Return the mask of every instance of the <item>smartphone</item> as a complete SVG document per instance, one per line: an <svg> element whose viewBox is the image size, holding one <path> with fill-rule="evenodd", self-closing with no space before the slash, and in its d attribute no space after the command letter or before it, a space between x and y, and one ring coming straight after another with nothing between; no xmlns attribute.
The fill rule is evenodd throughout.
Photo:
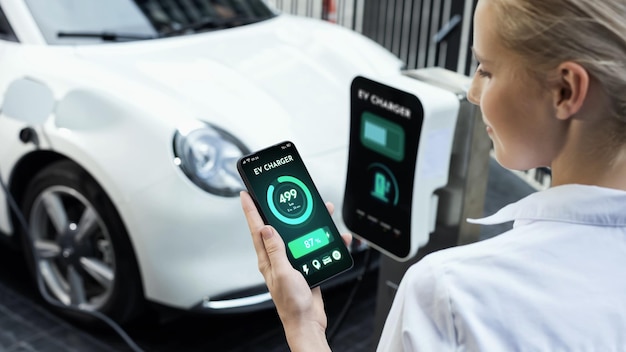
<svg viewBox="0 0 626 352"><path fill-rule="evenodd" d="M353 260L305 165L294 144L288 140L245 156L238 160L237 168L265 223L274 226L286 244L287 255L293 267L302 273L311 288L353 267Z"/></svg>

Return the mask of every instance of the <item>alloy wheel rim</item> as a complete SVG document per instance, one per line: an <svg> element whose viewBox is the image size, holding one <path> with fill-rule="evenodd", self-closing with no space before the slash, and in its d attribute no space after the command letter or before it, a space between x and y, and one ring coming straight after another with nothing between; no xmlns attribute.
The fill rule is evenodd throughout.
<svg viewBox="0 0 626 352"><path fill-rule="evenodd" d="M108 228L94 206L81 194L72 188L64 186L51 186L40 193L33 204L30 216L30 240L33 245L36 265L50 293L64 305L71 305L90 310L98 310L104 306L112 294L115 278L115 256Z"/></svg>

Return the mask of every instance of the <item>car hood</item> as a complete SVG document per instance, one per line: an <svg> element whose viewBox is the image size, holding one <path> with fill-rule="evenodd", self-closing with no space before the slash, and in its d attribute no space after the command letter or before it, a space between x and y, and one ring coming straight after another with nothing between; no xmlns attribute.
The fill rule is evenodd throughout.
<svg viewBox="0 0 626 352"><path fill-rule="evenodd" d="M319 21L286 15L281 15L273 19L237 28L180 37L119 44L76 47L75 52L81 58L102 66L102 70L117 76L127 84L136 85L139 90L149 89L182 106L195 117L215 124L229 131L245 141L254 141L257 145L248 145L252 149L287 139L295 140L307 154L316 154L339 147L345 147L348 141L350 85L353 78L358 75L390 74L399 72L400 61L374 42L340 26ZM182 113L160 116L175 124L190 116ZM138 90L134 100L143 95Z"/></svg>

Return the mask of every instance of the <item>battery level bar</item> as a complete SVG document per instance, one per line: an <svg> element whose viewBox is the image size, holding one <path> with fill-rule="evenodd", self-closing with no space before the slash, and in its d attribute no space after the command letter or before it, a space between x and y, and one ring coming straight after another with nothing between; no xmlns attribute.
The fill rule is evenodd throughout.
<svg viewBox="0 0 626 352"><path fill-rule="evenodd" d="M327 245L329 242L329 231L328 227L323 227L315 230L288 243L288 248L290 249L291 253L295 259L297 259Z"/></svg>

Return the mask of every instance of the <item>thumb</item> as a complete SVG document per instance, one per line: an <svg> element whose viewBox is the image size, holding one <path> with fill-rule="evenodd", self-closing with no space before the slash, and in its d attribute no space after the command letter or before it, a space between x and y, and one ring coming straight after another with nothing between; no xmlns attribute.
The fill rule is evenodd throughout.
<svg viewBox="0 0 626 352"><path fill-rule="evenodd" d="M290 269L292 268L287 257L286 253L286 249L283 240L273 227L269 226L264 226L261 230L261 234L264 244L265 250L267 254L269 260L269 264L274 270L287 268Z"/></svg>

